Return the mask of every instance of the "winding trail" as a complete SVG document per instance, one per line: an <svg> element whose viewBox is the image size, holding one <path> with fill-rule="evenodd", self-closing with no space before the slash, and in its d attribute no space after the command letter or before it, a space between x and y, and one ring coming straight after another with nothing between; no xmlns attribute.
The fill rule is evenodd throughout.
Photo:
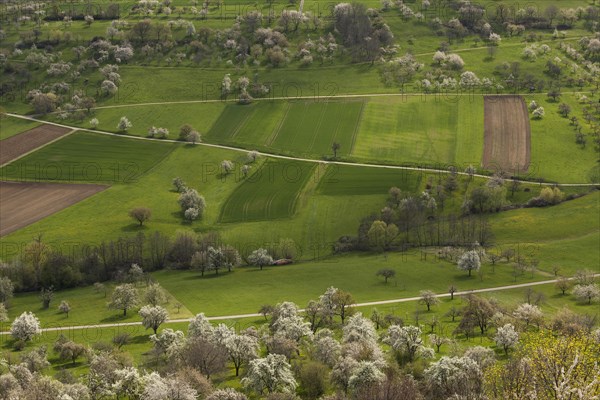
<svg viewBox="0 0 600 400"><path fill-rule="evenodd" d="M502 286L462 291L455 292L453 296L461 296L470 294L491 292L515 289L555 283L558 279L548 280ZM96 324L90 325L68 326L59 326L41 329L41 332L48 332L83 329L98 329L116 327L137 326L141 326L142 322L129 322L125 323ZM421 300L419 295L415 297L411 297L387 300L359 303L352 305L352 307L362 307L401 303ZM262 317L263 315L259 313L242 314L206 317L208 320L215 321ZM182 323L189 322L192 318L185 318L183 319L170 319L164 324L177 323ZM441 294L436 294L435 297L440 298L451 297L450 293L445 293ZM9 331L1 331L0 335L10 335ZM600 273L595 273L593 277L600 277ZM299 312L304 312L304 309L300 309ZM576 278L567 278L573 280Z"/></svg>
<svg viewBox="0 0 600 400"><path fill-rule="evenodd" d="M449 174L450 170L427 167L414 167L380 164L358 163L339 161L328 161L306 158L287 156L267 152L255 151L262 156L286 160L299 161L323 164L323 165L330 164L349 166L403 170L445 174ZM168 139L159 139L120 134L106 131L89 129L46 121L37 118L11 113L5 114L12 117L63 127L77 131L88 132L130 139L183 144L190 145L186 143L176 140ZM557 185L565 187L592 187L599 186L600 184L596 183L571 183L543 182L523 180L517 180L518 182L523 183L537 184L547 186L553 186ZM222 149L247 153L249 150L245 148L223 145L207 143L197 143L194 145ZM479 174L473 174L472 176L485 179L491 179L491 176ZM469 176L466 172L457 172L458 175Z"/></svg>

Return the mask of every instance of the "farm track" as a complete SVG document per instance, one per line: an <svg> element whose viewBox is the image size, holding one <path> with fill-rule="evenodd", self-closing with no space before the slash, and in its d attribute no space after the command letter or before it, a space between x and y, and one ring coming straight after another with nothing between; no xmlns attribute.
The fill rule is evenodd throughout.
<svg viewBox="0 0 600 400"><path fill-rule="evenodd" d="M288 96L284 96L260 98L256 98L252 101L274 101L291 100L295 101L302 100L307 100L324 101L338 99L369 98L384 97L405 97L426 96L433 99L437 97L442 99L447 98L452 100L456 98L465 96L469 97L476 96L480 97L492 95L497 96L511 96L529 94L529 93L496 94L484 93L480 94L466 93L437 93L427 94L414 92L416 93L385 93L363 94L348 94L321 96L298 96L294 97ZM94 110L106 109L140 107L143 106L169 105L202 104L205 103L226 103L235 104L239 101L234 98L227 100L219 99L174 101L158 102L137 103L114 105L94 107ZM589 93L589 91L571 91L567 92L560 92L563 94L582 94ZM13 115L9 113L6 115ZM46 123L46 121L40 121Z"/></svg>
<svg viewBox="0 0 600 400"><path fill-rule="evenodd" d="M293 161L300 161L314 163L343 165L350 166L403 170L432 173L449 174L450 170L426 167L412 167L396 165L376 164L347 162L341 161L327 161L315 159L288 156L265 152L257 151L257 154L267 157ZM167 139L159 139L119 134L105 131L88 129L45 121L35 118L12 113L6 113L6 115L13 117L57 126L77 131L87 132L130 139L152 141L158 142L188 144L177 140ZM533 183L545 186L553 186L558 185L566 187L595 187L600 186L598 183L571 183L549 182L543 182L523 180L515 180L521 183ZM247 153L249 150L245 148L223 145L207 143L196 143L197 146L209 147ZM480 174L474 174L471 176L487 179L491 179L492 177ZM457 171L456 173L463 176L470 175L464 172Z"/></svg>
<svg viewBox="0 0 600 400"><path fill-rule="evenodd" d="M486 288L463 291L455 292L453 296L461 296L465 295L515 289L555 283L559 279L553 279L549 280L539 281L533 282ZM71 330L86 329L98 329L115 327L136 326L141 326L142 322L128 322L126 323L118 323L68 326L60 326L45 328L41 329L41 332L47 332ZM413 297L401 298L369 302L359 303L352 305L352 307L358 307L373 306L408 302L421 300L420 296ZM212 321L227 320L249 318L262 317L261 313L250 313L244 314L206 317ZM165 322L165 324L190 322L192 318L186 318L182 319L172 319ZM445 293L441 294L436 294L435 297L440 298L451 297L450 293ZM1 331L0 335L9 335L10 331ZM595 273L593 277L600 277L600 273ZM300 309L299 312L304 312L304 309ZM573 280L576 278L567 278Z"/></svg>

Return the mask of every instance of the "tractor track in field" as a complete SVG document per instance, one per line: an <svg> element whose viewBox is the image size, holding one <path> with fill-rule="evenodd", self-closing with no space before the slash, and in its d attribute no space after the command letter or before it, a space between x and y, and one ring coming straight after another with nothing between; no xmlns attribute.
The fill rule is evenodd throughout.
<svg viewBox="0 0 600 400"><path fill-rule="evenodd" d="M472 294L508 290L555 283L559 280L557 279L548 280L517 284L494 287L469 290L463 291L458 291L453 294L455 296L462 296ZM42 333L47 332L71 330L113 328L132 326L141 326L143 322L138 321L134 322L83 325L63 326L58 326L40 329ZM395 299L367 302L354 304L352 307L362 307L401 303L421 300L420 296L415 297L399 298ZM262 317L261 313L249 313L243 314L206 317L208 320L215 321ZM165 324L180 323L190 322L192 318L183 318L181 319L172 319L165 322ZM441 294L436 294L435 297L440 298L450 297L451 293L445 293ZM5 335L10 335L10 331L1 331L0 336ZM600 273L595 273L593 277L600 277ZM304 309L300 309L299 312L304 312ZM573 280L576 278L567 278Z"/></svg>
<svg viewBox="0 0 600 400"><path fill-rule="evenodd" d="M307 158L288 156L261 151L256 151L257 154L267 157L293 161L301 161L313 163L330 164L361 167L391 169L404 170L431 173L449 174L450 170L430 167L415 167L395 165L378 164L338 161L329 161ZM167 143L178 143L188 145L190 144L176 140L151 138L120 134L106 131L83 128L41 120L37 118L11 113L6 113L6 115L16 118L67 128L73 130L73 133L80 131L137 140L153 141ZM543 186L584 187L599 187L600 183L571 183L549 182L541 182L533 180L529 180L517 179L516 181L522 183L537 184ZM194 145L222 149L247 153L250 149L232 146L207 143L197 143ZM489 175L475 174L471 175L464 172L457 171L456 174L464 176L468 175L485 179L493 179Z"/></svg>

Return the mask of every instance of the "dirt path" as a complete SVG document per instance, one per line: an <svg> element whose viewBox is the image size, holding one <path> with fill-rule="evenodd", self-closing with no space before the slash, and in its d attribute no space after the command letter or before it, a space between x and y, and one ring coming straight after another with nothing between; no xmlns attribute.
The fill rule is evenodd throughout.
<svg viewBox="0 0 600 400"><path fill-rule="evenodd" d="M267 157L297 161L326 164L332 164L373 168L393 169L446 174L450 173L449 170L424 167L410 167L394 165L357 163L338 161L327 161L312 159L279 155L271 153L256 151L257 154ZM13 117L59 126L77 131L87 132L137 140L142 140L185 144L181 141L166 139L160 139L118 134L100 130L93 130L76 127L40 120L36 118L10 113L6 114ZM600 185L595 183L569 183L543 182L541 183L523 180L518 180L518 182L525 183L534 183L546 186L555 186L555 185L575 187L595 187ZM231 146L222 145L207 143L196 143L197 146L202 146L222 149L246 153L249 153L248 149ZM474 177L486 179L492 179L489 175L473 174ZM469 175L464 172L457 172L458 175Z"/></svg>
<svg viewBox="0 0 600 400"><path fill-rule="evenodd" d="M455 292L453 296L459 296L471 294L508 290L528 287L555 283L558 279L548 280L526 283L479 289ZM90 325L70 326L60 326L42 329L42 332L48 332L65 330L86 329L103 328L133 326L139 326L142 322L129 322L125 323L99 324ZM380 305L393 304L420 300L420 297L409 297L405 298L359 303L352 306L354 307L375 306ZM249 313L247 314L240 314L220 316L207 317L207 319L212 321L227 320L249 318L262 317L262 314L256 313ZM183 319L172 319L166 322L166 324L173 323L182 323L189 322L191 318ZM436 297L441 298L450 297L449 293L437 294ZM7 335L11 332L3 331L0 335ZM600 273L592 275L595 277L600 277ZM304 309L300 309L299 312L304 312ZM569 278L570 281L575 278Z"/></svg>
<svg viewBox="0 0 600 400"><path fill-rule="evenodd" d="M61 138L73 130L73 128L47 123L42 125L21 133L2 140L0 147L0 167L26 155L36 150Z"/></svg>

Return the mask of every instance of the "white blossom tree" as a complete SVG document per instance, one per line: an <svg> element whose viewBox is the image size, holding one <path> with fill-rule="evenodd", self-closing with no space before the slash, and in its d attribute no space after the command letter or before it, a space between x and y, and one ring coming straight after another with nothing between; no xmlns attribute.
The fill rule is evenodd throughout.
<svg viewBox="0 0 600 400"><path fill-rule="evenodd" d="M278 319L271 325L275 335L298 342L303 338L312 338L313 334L309 323L303 320L303 318L298 315L293 316L276 318Z"/></svg>
<svg viewBox="0 0 600 400"><path fill-rule="evenodd" d="M292 372L291 367L284 356L279 354L270 354L265 358L261 358L250 361L248 370L246 375L242 380L242 384L248 389L253 390L260 394L277 392L292 393L295 391L297 384Z"/></svg>
<svg viewBox="0 0 600 400"><path fill-rule="evenodd" d="M134 308L138 305L138 296L137 291L132 284L124 284L116 287L112 293L111 300L108 305L110 309L114 309L123 310L123 316L127 316L127 310Z"/></svg>
<svg viewBox="0 0 600 400"><path fill-rule="evenodd" d="M420 328L415 326L407 326L391 325L388 329L387 333L383 340L384 342L388 344L396 351L407 358L408 361L412 361L418 357L431 358L434 356L433 349L425 347L421 338L422 332Z"/></svg>
<svg viewBox="0 0 600 400"><path fill-rule="evenodd" d="M29 341L41 333L40 324L39 319L31 312L23 312L19 317L15 318L11 326L11 334L16 340Z"/></svg>
<svg viewBox="0 0 600 400"><path fill-rule="evenodd" d="M241 366L258 357L259 345L258 340L256 337L244 334L234 334L227 337L224 341L224 345L227 351L229 357L235 368L236 376L239 376L239 370Z"/></svg>
<svg viewBox="0 0 600 400"><path fill-rule="evenodd" d="M127 117L123 116L120 120L117 126L117 130L123 132L125 132L133 126L131 122L129 121Z"/></svg>
<svg viewBox="0 0 600 400"><path fill-rule="evenodd" d="M190 322L188 328L188 337L199 337L203 338L207 340L212 340L214 333L214 328L209 321L205 316L204 313L198 313Z"/></svg>
<svg viewBox="0 0 600 400"><path fill-rule="evenodd" d="M67 319L71 310L71 306L70 305L67 301L63 300L62 300L58 307L58 310L62 313L66 314L67 317Z"/></svg>
<svg viewBox="0 0 600 400"><path fill-rule="evenodd" d="M232 388L226 388L224 389L220 389L216 390L209 395L205 400L248 400L244 394L239 392Z"/></svg>
<svg viewBox="0 0 600 400"><path fill-rule="evenodd" d="M331 367L333 367L339 358L341 353L341 345L333 336L333 332L328 329L320 329L317 333L313 342L313 346L312 350L313 358Z"/></svg>
<svg viewBox="0 0 600 400"><path fill-rule="evenodd" d="M493 349L488 347L478 346L469 347L465 352L463 356L471 359L477 363L481 370L484 370L494 365L496 361L496 354Z"/></svg>
<svg viewBox="0 0 600 400"><path fill-rule="evenodd" d="M545 111L543 107L537 107L532 113L534 119L542 119L545 115Z"/></svg>
<svg viewBox="0 0 600 400"><path fill-rule="evenodd" d="M145 384L145 388L141 398L145 400L196 400L198 394L196 390L192 388L185 382L175 377L166 378L162 377L156 372L152 372L144 377Z"/></svg>
<svg viewBox="0 0 600 400"><path fill-rule="evenodd" d="M514 317L518 320L525 322L525 326L527 327L531 324L534 324L539 327L540 324L543 319L543 313L537 305L533 305L528 303L523 303L517 307L517 309L513 313Z"/></svg>
<svg viewBox="0 0 600 400"><path fill-rule="evenodd" d="M162 330L160 334L154 334L150 336L150 340L154 345L154 349L160 354L167 353L170 347L174 345L177 346L183 344L184 338L184 333L181 331L175 331L171 328L167 328Z"/></svg>
<svg viewBox="0 0 600 400"><path fill-rule="evenodd" d="M155 306L165 303L167 300L167 298L164 290L159 283L151 283L147 288L144 294L144 301L148 304Z"/></svg>
<svg viewBox="0 0 600 400"><path fill-rule="evenodd" d="M385 376L374 362L370 361L362 361L357 364L352 373L348 381L348 385L350 389L355 391L358 389L368 387L379 383L384 380Z"/></svg>
<svg viewBox="0 0 600 400"><path fill-rule="evenodd" d="M222 80L221 91L223 97L226 97L231 91L232 80L231 79L230 74L226 74Z"/></svg>
<svg viewBox="0 0 600 400"><path fill-rule="evenodd" d="M498 346L503 348L506 354L508 354L508 350L513 347L518 343L519 339L519 335L512 324L506 324L503 326L498 328L495 336L494 340Z"/></svg>
<svg viewBox="0 0 600 400"><path fill-rule="evenodd" d="M468 271L468 275L471 276L473 270L478 271L481 266L480 258L478 252L474 250L472 250L464 253L460 258L457 265L460 270Z"/></svg>
<svg viewBox="0 0 600 400"><path fill-rule="evenodd" d="M350 357L340 357L337 363L333 366L331 374L331 380L334 385L341 389L345 392L347 392L349 388L349 381L358 365L357 361Z"/></svg>
<svg viewBox="0 0 600 400"><path fill-rule="evenodd" d="M8 316L8 312L6 308L3 303L0 302L0 323L5 322L9 320Z"/></svg>
<svg viewBox="0 0 600 400"><path fill-rule="evenodd" d="M600 287L596 284L591 283L587 284L582 284L576 285L573 289L573 294L579 301L586 302L590 304L599 300L600 298Z"/></svg>
<svg viewBox="0 0 600 400"><path fill-rule="evenodd" d="M116 380L112 387L114 393L118 396L125 396L129 398L138 398L142 395L144 388L144 380L136 368L132 367L124 367L126 368L119 369L115 371Z"/></svg>
<svg viewBox="0 0 600 400"><path fill-rule="evenodd" d="M482 385L482 373L476 362L469 358L465 357L448 357L444 356L438 361L431 364L424 372L425 379L432 392L434 398L470 398L481 393Z"/></svg>
<svg viewBox="0 0 600 400"><path fill-rule="evenodd" d="M269 255L267 250L263 248L258 249L253 251L248 257L248 262L253 265L259 266L260 270L262 270L264 266L273 264L273 258Z"/></svg>
<svg viewBox="0 0 600 400"><path fill-rule="evenodd" d="M227 175L231 173L234 169L234 164L232 161L228 160L223 160L221 163L221 168L223 172L224 175Z"/></svg>
<svg viewBox="0 0 600 400"><path fill-rule="evenodd" d="M361 313L357 313L348 319L347 323L343 328L343 343L356 342L376 342L378 337L373 322L369 319L364 317Z"/></svg>
<svg viewBox="0 0 600 400"><path fill-rule="evenodd" d="M143 326L147 329L153 329L155 336L160 325L167 321L169 317L167 310L160 306L145 305L140 309L139 314L141 317Z"/></svg>

